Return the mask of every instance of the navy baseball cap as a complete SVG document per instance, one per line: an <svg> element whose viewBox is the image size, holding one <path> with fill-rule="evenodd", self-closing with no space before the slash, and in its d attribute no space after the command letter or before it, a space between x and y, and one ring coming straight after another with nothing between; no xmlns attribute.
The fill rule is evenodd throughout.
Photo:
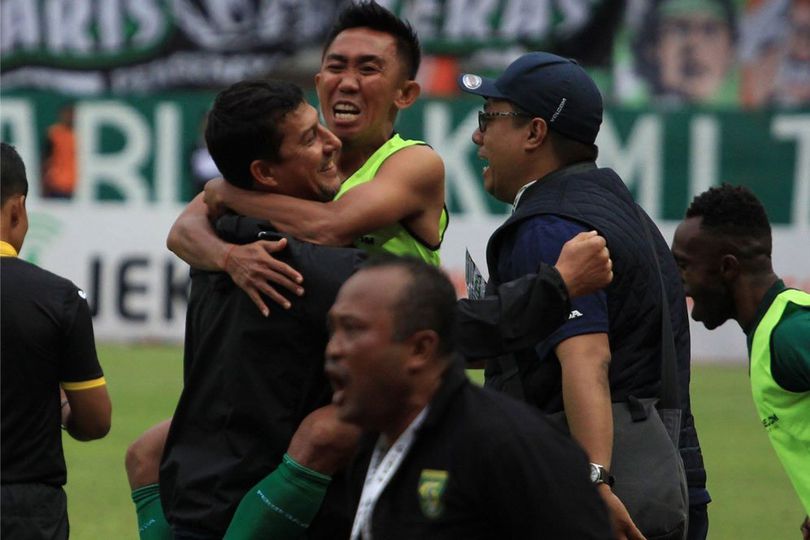
<svg viewBox="0 0 810 540"><path fill-rule="evenodd" d="M545 52L531 52L521 56L509 65L499 78L491 79L472 74L463 74L458 77L458 85L463 91L487 98L508 100L528 112L545 120L550 128L570 138L586 144L594 144L602 119L603 106L601 95L593 80L575 61Z"/></svg>

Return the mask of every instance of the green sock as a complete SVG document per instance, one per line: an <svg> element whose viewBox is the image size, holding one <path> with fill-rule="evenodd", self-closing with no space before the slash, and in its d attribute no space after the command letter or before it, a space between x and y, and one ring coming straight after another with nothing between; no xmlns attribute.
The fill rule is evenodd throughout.
<svg viewBox="0 0 810 540"><path fill-rule="evenodd" d="M319 510L331 478L301 465L285 454L282 463L272 472L247 492L240 503L223 540L250 540L271 538L275 540L288 540L301 538L312 520Z"/></svg>
<svg viewBox="0 0 810 540"><path fill-rule="evenodd" d="M132 491L132 499L135 504L139 531L139 536L140 540L173 540L174 536L163 512L159 494L159 485L155 483L147 485Z"/></svg>

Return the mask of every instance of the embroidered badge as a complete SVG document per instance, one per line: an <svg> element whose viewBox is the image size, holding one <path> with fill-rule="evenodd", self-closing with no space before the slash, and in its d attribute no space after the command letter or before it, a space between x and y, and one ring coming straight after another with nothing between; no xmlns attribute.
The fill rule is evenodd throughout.
<svg viewBox="0 0 810 540"><path fill-rule="evenodd" d="M423 469L420 476L418 488L419 501L421 510L426 517L431 519L435 519L441 516L444 510L442 497L445 490L449 472L441 470Z"/></svg>

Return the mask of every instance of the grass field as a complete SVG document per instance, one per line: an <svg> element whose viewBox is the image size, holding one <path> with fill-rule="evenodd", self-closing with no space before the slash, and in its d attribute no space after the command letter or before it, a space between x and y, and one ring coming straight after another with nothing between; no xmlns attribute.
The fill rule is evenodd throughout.
<svg viewBox="0 0 810 540"><path fill-rule="evenodd" d="M742 366L699 364L693 368L692 394L693 406L709 476L709 488L714 500L710 507L710 540L775 540L799 538L798 526L804 514L757 420L751 400L746 369ZM123 466L126 446L146 428L171 415L180 392L182 367L181 349L174 347L147 347L101 346L99 351L113 401L113 426L109 435L101 441L80 444L65 436L65 448L68 465L68 492L72 538L78 540L128 540L137 538L134 514Z"/></svg>

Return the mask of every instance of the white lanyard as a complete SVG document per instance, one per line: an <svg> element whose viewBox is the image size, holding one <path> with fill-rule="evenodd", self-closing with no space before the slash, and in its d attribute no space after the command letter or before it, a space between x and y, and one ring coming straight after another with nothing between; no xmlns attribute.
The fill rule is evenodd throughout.
<svg viewBox="0 0 810 540"><path fill-rule="evenodd" d="M371 530L372 514L377 501L385 488L398 469L413 443L416 431L423 422L427 412L426 406L400 436L388 451L384 452L383 435L379 436L370 461L358 507L352 527L350 540L359 540L361 532L363 540L372 540Z"/></svg>

